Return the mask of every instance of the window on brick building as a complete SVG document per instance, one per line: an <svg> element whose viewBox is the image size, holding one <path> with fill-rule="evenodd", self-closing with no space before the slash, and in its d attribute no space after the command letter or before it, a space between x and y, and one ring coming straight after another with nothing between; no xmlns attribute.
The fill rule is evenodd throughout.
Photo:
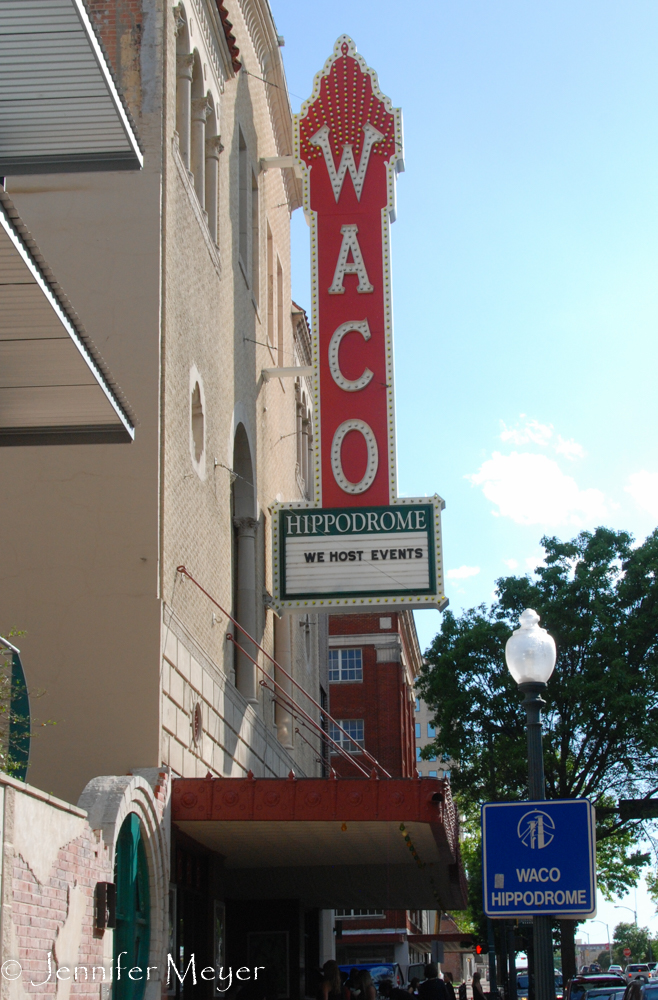
<svg viewBox="0 0 658 1000"><path fill-rule="evenodd" d="M331 739L349 753L358 753L359 751L352 740L356 741L362 748L364 744L364 719L342 719L337 721L338 725L330 722L330 727L329 734ZM336 749L332 749L332 753L337 753ZM340 726L346 733L341 732ZM349 735L353 739L348 739Z"/></svg>
<svg viewBox="0 0 658 1000"><path fill-rule="evenodd" d="M416 747L416 761L419 762L421 761L421 749L420 747Z"/></svg>
<svg viewBox="0 0 658 1000"><path fill-rule="evenodd" d="M437 776L437 771L435 770L431 770L428 772L428 776L436 778Z"/></svg>
<svg viewBox="0 0 658 1000"><path fill-rule="evenodd" d="M415 711L418 712L420 711L420 699L417 697L415 700Z"/></svg>
<svg viewBox="0 0 658 1000"><path fill-rule="evenodd" d="M328 678L330 682L359 682L363 681L362 664L362 649L333 649L329 651Z"/></svg>
<svg viewBox="0 0 658 1000"><path fill-rule="evenodd" d="M352 918L359 919L365 917L374 917L383 918L385 915L383 910L371 909L360 909L336 909L335 914L336 918L343 919L348 919Z"/></svg>
<svg viewBox="0 0 658 1000"><path fill-rule="evenodd" d="M443 772L443 776L445 780L450 780L450 770L446 770Z"/></svg>
<svg viewBox="0 0 658 1000"><path fill-rule="evenodd" d="M416 739L420 739L421 737L421 724L416 722L415 727L415 735Z"/></svg>
<svg viewBox="0 0 658 1000"><path fill-rule="evenodd" d="M427 723L427 734L428 738L435 738L436 734L434 725L430 723Z"/></svg>

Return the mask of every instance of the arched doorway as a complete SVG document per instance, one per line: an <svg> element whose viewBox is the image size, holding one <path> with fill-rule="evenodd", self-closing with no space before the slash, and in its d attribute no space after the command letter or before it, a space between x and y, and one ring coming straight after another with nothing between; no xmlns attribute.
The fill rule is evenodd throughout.
<svg viewBox="0 0 658 1000"><path fill-rule="evenodd" d="M116 928L114 936L114 966L115 972L113 1000L141 1000L144 994L150 946L150 902L148 866L140 822L136 813L130 813L122 824L117 841L115 861L115 881L117 888ZM142 970L143 978L133 980L128 975L128 970L137 966ZM123 970L120 980L116 973L119 955Z"/></svg>
<svg viewBox="0 0 658 1000"><path fill-rule="evenodd" d="M255 636L257 626L256 611L256 538L258 522L255 516L255 496L253 466L248 437L243 424L239 424L236 430L234 442L233 469L235 476L232 487L232 498L234 537L233 582L234 616L240 624L251 636ZM257 701L256 667L247 656L238 650L236 660L236 687L251 702ZM242 648L256 659L257 649L239 632L235 637Z"/></svg>

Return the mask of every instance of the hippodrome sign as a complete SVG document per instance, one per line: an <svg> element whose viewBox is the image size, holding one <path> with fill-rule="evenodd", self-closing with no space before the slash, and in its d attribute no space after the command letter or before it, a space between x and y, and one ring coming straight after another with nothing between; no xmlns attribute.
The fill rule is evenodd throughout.
<svg viewBox="0 0 658 1000"><path fill-rule="evenodd" d="M485 803L482 807L483 900L485 915L494 918L519 917L542 914L569 918L592 917L596 914L595 811L587 799Z"/></svg>
<svg viewBox="0 0 658 1000"><path fill-rule="evenodd" d="M274 506L274 600L280 608L323 606L359 608L371 603L411 607L444 606L439 517L444 504L440 498L398 499L396 481L389 223L395 219L395 177L403 168L402 115L380 91L376 75L357 53L353 40L343 34L336 43L333 54L315 80L313 92L294 122L294 160L304 188L304 209L311 228L311 243L315 440L320 446L314 457L314 501Z"/></svg>

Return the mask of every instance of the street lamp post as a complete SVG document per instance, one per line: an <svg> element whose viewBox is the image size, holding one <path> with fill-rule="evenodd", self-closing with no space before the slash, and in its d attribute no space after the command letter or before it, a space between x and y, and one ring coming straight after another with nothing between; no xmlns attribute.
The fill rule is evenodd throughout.
<svg viewBox="0 0 658 1000"><path fill-rule="evenodd" d="M609 929L609 925L605 922L599 919L592 919L591 923L592 922L597 922L601 924L606 927L607 937L607 944L608 954L611 959L611 951Z"/></svg>
<svg viewBox="0 0 658 1000"><path fill-rule="evenodd" d="M637 910L627 906L623 905L616 905L613 907L617 909L620 908L626 909L630 912L634 914L634 922L637 927Z"/></svg>
<svg viewBox="0 0 658 1000"><path fill-rule="evenodd" d="M527 720L528 772L528 791L530 800L545 800L545 787L541 724L541 711L545 703L541 696L554 669L556 657L555 642L547 632L538 625L539 617L535 611L527 608L520 617L520 628L514 632L506 644L505 655L508 668L524 697L523 704L526 709ZM533 917L535 966L536 1000L555 1000L555 984L551 921L549 916L540 915Z"/></svg>

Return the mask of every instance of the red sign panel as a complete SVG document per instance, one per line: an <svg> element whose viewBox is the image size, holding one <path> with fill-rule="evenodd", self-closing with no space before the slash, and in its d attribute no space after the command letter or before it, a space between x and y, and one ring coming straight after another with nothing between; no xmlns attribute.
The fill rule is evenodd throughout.
<svg viewBox="0 0 658 1000"><path fill-rule="evenodd" d="M401 114L379 90L376 74L366 66L349 37L342 35L322 72L316 78L314 92L295 121L295 155L304 177L304 205L312 230L313 321L317 376L314 409L320 455L316 470L315 499L324 508L390 504L396 499L389 221L394 218L395 176L403 167Z"/></svg>

